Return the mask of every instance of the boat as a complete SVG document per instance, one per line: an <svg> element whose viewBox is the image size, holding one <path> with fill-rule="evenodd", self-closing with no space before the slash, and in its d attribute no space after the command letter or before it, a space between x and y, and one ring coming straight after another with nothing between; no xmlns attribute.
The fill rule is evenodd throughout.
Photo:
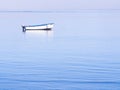
<svg viewBox="0 0 120 90"><path fill-rule="evenodd" d="M23 32L26 32L26 30L51 30L53 28L54 24L55 23L49 23L47 24L35 25L22 26Z"/></svg>

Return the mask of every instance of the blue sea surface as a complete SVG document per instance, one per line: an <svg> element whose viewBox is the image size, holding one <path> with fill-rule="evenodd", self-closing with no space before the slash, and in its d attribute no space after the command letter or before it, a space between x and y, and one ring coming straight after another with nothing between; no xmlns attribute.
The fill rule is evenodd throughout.
<svg viewBox="0 0 120 90"><path fill-rule="evenodd" d="M6 12L0 12L0 90L120 90L120 10L116 11L109 11L105 12L93 11L88 11L70 12L64 13L66 12ZM48 23L55 23L53 30L49 31L32 31L22 32L22 25L32 25L45 24Z"/></svg>

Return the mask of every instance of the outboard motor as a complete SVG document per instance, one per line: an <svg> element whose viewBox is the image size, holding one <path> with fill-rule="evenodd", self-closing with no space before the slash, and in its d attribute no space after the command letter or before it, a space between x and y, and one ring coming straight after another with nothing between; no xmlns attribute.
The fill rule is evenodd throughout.
<svg viewBox="0 0 120 90"><path fill-rule="evenodd" d="M23 32L27 31L26 30L25 26L22 26Z"/></svg>

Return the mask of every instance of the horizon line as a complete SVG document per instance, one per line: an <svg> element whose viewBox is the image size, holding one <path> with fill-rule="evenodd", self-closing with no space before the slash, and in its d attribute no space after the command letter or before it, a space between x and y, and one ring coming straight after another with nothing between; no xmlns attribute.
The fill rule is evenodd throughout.
<svg viewBox="0 0 120 90"><path fill-rule="evenodd" d="M4 12L2 13L9 12L36 12L37 14L37 12L50 13L63 12L73 12L86 11L119 11L120 9L81 9L77 10L0 10L0 13Z"/></svg>

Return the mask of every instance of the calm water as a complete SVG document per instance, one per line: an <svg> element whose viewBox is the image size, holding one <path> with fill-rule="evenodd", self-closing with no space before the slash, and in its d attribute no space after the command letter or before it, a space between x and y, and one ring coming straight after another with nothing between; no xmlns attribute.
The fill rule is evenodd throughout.
<svg viewBox="0 0 120 90"><path fill-rule="evenodd" d="M116 12L111 11L109 12L94 12L90 12L64 13L44 13L38 12L34 13L34 12L28 13L24 12L1 12L0 15L0 90L120 90L120 11ZM52 31L41 31L29 32L23 33L22 30L21 25L43 24L44 23L56 23Z"/></svg>

